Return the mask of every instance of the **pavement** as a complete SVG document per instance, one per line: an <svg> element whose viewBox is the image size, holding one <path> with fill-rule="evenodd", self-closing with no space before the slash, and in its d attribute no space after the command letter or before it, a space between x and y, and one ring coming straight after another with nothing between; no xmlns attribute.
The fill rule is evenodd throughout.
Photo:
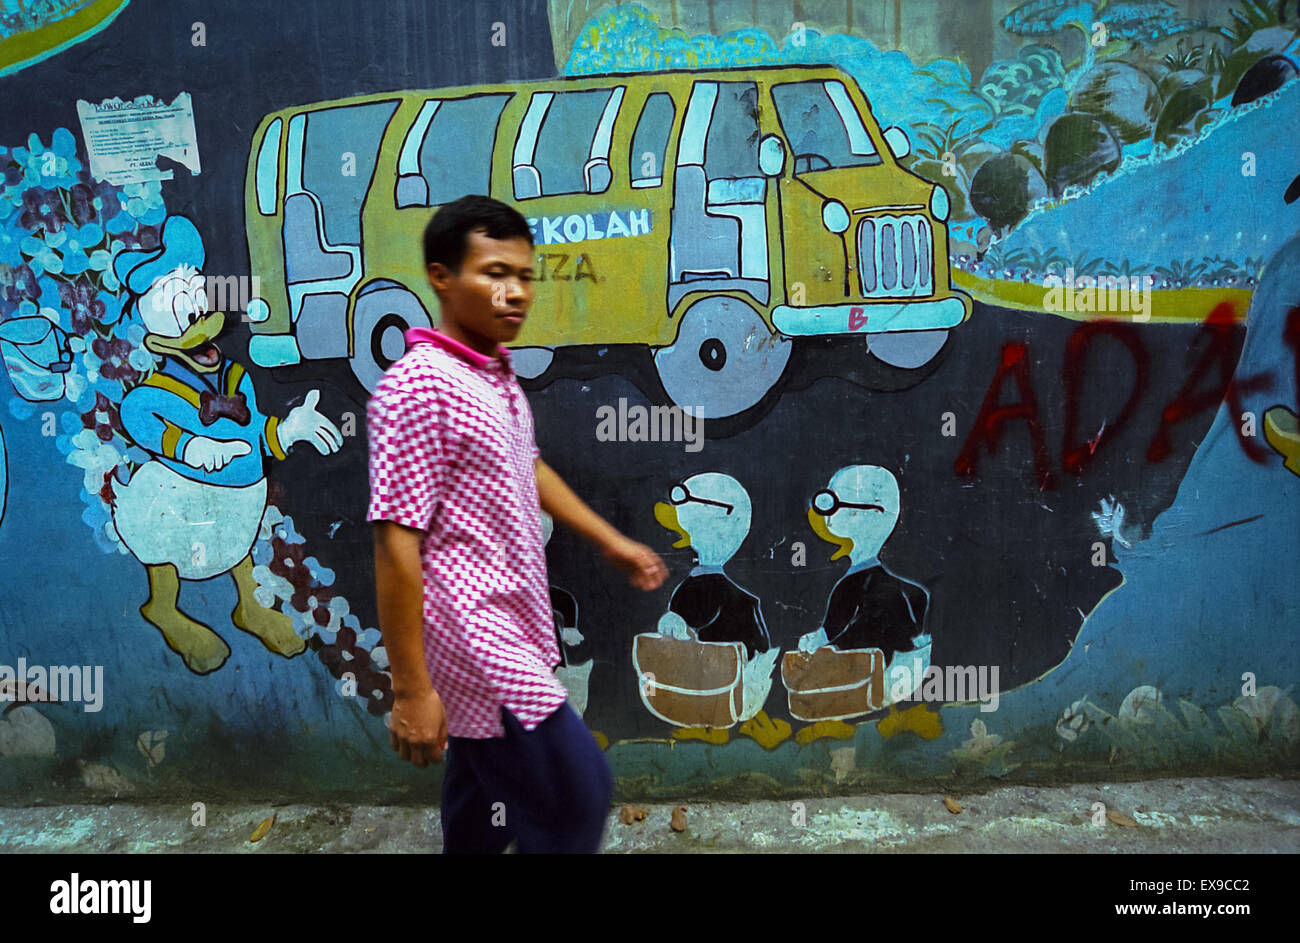
<svg viewBox="0 0 1300 943"><path fill-rule="evenodd" d="M739 802L686 800L677 805L632 803L620 822L621 806L613 806L604 841L605 853L853 853L876 852L955 853L1300 853L1300 779L1183 778L1134 782L1042 787L1008 786L980 794L894 794ZM101 805L0 807L0 853L434 853L442 849L437 807L312 804L213 803L197 810L189 804L114 803ZM684 808L677 818L681 831L672 828L673 812Z"/></svg>

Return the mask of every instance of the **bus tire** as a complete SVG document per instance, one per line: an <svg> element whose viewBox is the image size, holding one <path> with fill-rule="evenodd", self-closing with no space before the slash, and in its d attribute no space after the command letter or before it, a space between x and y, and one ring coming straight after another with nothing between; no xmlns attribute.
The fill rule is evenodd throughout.
<svg viewBox="0 0 1300 943"><path fill-rule="evenodd" d="M908 370L918 369L930 363L943 350L951 329L872 334L866 337L869 356L891 367Z"/></svg>
<svg viewBox="0 0 1300 943"><path fill-rule="evenodd" d="M717 295L703 298L684 311L675 342L655 352L654 361L660 380L671 402L683 408L694 407L692 415L715 419L736 415L756 405L779 381L788 363L792 347L789 339L772 331L755 309L741 299Z"/></svg>
<svg viewBox="0 0 1300 943"><path fill-rule="evenodd" d="M356 378L368 392L373 392L386 370L405 351L404 332L411 327L432 327L432 322L417 296L404 287L394 286L365 291L357 300L353 316L354 342L350 366Z"/></svg>

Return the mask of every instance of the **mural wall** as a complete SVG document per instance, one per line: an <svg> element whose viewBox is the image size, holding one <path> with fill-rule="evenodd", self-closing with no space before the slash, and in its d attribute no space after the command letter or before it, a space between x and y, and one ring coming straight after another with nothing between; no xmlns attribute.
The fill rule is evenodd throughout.
<svg viewBox="0 0 1300 943"><path fill-rule="evenodd" d="M365 401L413 326L437 324L437 303L422 275L419 235L434 209L465 193L488 193L521 209L536 237L536 304L513 357L534 411L541 454L600 514L665 557L672 577L655 593L634 591L582 541L544 521L562 680L629 795L774 794L992 777L1031 779L1294 769L1300 759L1297 550L1300 539L1300 154L1300 12L1289 4L984 2L962 10L963 31L905 31L896 4L516 2L497 9L405 1L260 6L254 30L245 3L129 2L10 4L0 16L0 145L0 400L0 593L0 800L86 794L436 796L437 774L402 765L387 745L391 682L377 622L367 502Z"/></svg>

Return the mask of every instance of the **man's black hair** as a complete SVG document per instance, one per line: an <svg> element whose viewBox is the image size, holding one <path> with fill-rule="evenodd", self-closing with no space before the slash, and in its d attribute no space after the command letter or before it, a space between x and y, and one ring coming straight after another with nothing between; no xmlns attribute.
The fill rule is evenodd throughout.
<svg viewBox="0 0 1300 943"><path fill-rule="evenodd" d="M435 262L441 263L454 273L458 273L468 249L468 233L482 228L488 237L494 239L524 238L533 246L532 233L525 218L513 207L484 195L466 195L441 207L434 215L426 227L423 236L425 267Z"/></svg>

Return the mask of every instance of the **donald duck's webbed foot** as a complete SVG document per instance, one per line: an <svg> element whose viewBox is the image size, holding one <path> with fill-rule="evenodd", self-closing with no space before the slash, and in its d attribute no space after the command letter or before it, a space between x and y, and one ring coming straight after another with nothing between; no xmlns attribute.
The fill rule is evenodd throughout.
<svg viewBox="0 0 1300 943"><path fill-rule="evenodd" d="M306 650L307 644L294 630L291 619L282 613L264 608L252 595L257 585L252 573L251 555L239 563L231 571L238 590L238 602L231 615L233 625L259 638L270 651L288 658L296 656Z"/></svg>
<svg viewBox="0 0 1300 943"><path fill-rule="evenodd" d="M141 615L151 624L160 630L168 646L182 657L187 667L197 674L204 675L219 669L230 655L231 649L210 627L189 617L178 609L179 576L174 564L147 566L151 597L140 608Z"/></svg>

